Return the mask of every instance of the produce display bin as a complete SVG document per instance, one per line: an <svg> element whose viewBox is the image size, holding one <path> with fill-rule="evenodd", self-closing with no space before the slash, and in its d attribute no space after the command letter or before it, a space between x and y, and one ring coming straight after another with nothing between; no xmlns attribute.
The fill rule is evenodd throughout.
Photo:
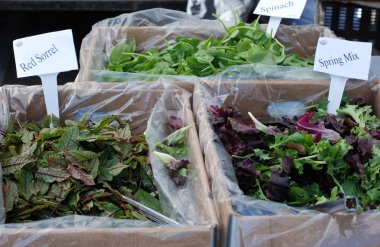
<svg viewBox="0 0 380 247"><path fill-rule="evenodd" d="M167 203L163 207L164 214L180 223L180 225L159 225L148 221L128 220L117 220L107 217L77 216L67 216L28 223L8 224L4 223L5 214L2 194L0 194L0 246L125 246L127 242L129 246L216 246L216 230L218 222L213 203L195 126L187 132L185 142L188 148L188 156L190 161L188 179L184 187L178 188L170 181L166 170L160 171L162 164L158 167L151 158L155 183L161 197ZM61 119L77 119L87 112L92 115L93 120L112 114L129 121L132 130L138 132L148 130L147 139L151 138L150 134L160 137L153 129L165 123L163 121L173 115L181 118L185 125L195 125L189 99L191 95L183 89L162 83L127 83L120 84L110 83L79 82L68 83L59 87L59 98ZM8 121L40 121L46 114L42 86L33 86L7 85L0 88L0 125L3 130L7 127ZM151 114L161 115L161 119L150 119Z"/></svg>
<svg viewBox="0 0 380 247"><path fill-rule="evenodd" d="M146 51L151 48L162 48L167 43L172 43L177 36L182 36L204 40L212 36L214 37L221 38L227 33L218 20L202 20L182 12L164 9L150 9L129 14L125 14L98 22L93 26L91 31L83 40L80 52L80 70L76 79L78 81L85 81L89 80L98 81L127 81L135 79L155 79L161 76L122 72L106 71L109 55L113 47L121 43L127 43L131 38L135 38L136 42L136 48L138 52ZM333 33L328 29L324 27L314 26L291 26L281 25L275 37L286 47L286 52L298 54L302 57L310 57L314 55L319 37L321 36L330 37L335 37ZM198 79L194 76L165 76L165 79L173 82L188 90L192 91L195 83ZM225 23L228 25L233 25L233 23Z"/></svg>
<svg viewBox="0 0 380 247"><path fill-rule="evenodd" d="M194 94L193 109L199 131L200 141L205 157L206 168L211 181L211 186L221 225L223 246L277 246L379 246L380 238L378 234L380 228L378 221L380 217L380 212L347 213L345 210L335 213L315 211L317 210L295 208L278 203L268 201L256 200L249 196L245 196L237 184L237 180L230 156L215 132L209 120L209 113L206 107L211 105L226 106L231 105L237 108L244 120L248 120L248 110L261 121L273 120L273 116L280 113L285 109L288 113L291 108L302 108L327 96L329 85L329 80L318 79L310 77L310 79L301 81L297 80L265 78L254 80L239 80L223 81L217 78L213 80L204 80L196 84ZM378 82L349 81L344 94L350 97L360 96L372 105L377 115L380 116L380 91ZM287 74L302 74L294 68L288 70ZM273 113L273 107L277 108Z"/></svg>

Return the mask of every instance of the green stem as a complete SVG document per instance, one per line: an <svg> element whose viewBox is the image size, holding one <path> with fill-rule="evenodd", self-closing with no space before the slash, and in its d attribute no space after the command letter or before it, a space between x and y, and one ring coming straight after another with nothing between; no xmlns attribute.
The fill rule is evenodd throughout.
<svg viewBox="0 0 380 247"><path fill-rule="evenodd" d="M240 64L239 62L226 58L222 57L219 57L219 59L231 62L231 63Z"/></svg>
<svg viewBox="0 0 380 247"><path fill-rule="evenodd" d="M214 46L209 48L214 49L223 49L228 50L235 51L235 48L231 47L221 46Z"/></svg>
<svg viewBox="0 0 380 247"><path fill-rule="evenodd" d="M275 148L279 146L281 146L289 140L285 140L281 142L270 146L270 149Z"/></svg>
<svg viewBox="0 0 380 247"><path fill-rule="evenodd" d="M340 191L340 192L344 194L344 191L342 187L338 181L333 174L329 174L332 178L334 182L338 187Z"/></svg>
<svg viewBox="0 0 380 247"><path fill-rule="evenodd" d="M122 54L126 55L137 56L143 57L148 59L149 58L151 57L149 56L137 53L133 53L123 52Z"/></svg>
<svg viewBox="0 0 380 247"><path fill-rule="evenodd" d="M210 61L209 63L210 67L212 68L214 72L217 72L217 70Z"/></svg>
<svg viewBox="0 0 380 247"><path fill-rule="evenodd" d="M253 153L245 156L232 155L233 158L244 159L246 159L254 156L257 155Z"/></svg>
<svg viewBox="0 0 380 247"><path fill-rule="evenodd" d="M313 155L304 157L300 158L295 159L297 160L303 160L316 158L318 155Z"/></svg>
<svg viewBox="0 0 380 247"><path fill-rule="evenodd" d="M224 23L219 17L220 16L215 15L217 14L212 14L212 16L216 18L222 25L225 30L227 31L225 32L228 32L228 28L226 27Z"/></svg>
<svg viewBox="0 0 380 247"><path fill-rule="evenodd" d="M256 186L258 186L258 190L260 197L260 199L265 200L269 201L268 200L268 199L265 195L261 187L258 179L256 179Z"/></svg>
<svg viewBox="0 0 380 247"><path fill-rule="evenodd" d="M277 41L275 42L281 46L281 54L282 56L286 56L285 51L285 46L282 44L276 39L273 40Z"/></svg>

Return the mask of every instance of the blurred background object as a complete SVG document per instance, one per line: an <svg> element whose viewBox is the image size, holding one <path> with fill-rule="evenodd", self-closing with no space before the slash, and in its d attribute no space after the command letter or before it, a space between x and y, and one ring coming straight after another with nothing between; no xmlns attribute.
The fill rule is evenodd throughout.
<svg viewBox="0 0 380 247"><path fill-rule="evenodd" d="M380 46L380 0L374 0L359 1L349 0L342 1L338 0L318 0L318 10L317 23L328 27L333 30L338 37L342 37L348 40L357 41L368 41L373 43L374 54L379 54Z"/></svg>

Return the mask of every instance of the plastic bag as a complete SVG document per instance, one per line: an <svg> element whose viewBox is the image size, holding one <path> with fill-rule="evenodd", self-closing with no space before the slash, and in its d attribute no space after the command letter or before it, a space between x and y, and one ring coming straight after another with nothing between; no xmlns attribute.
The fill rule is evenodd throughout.
<svg viewBox="0 0 380 247"><path fill-rule="evenodd" d="M204 213L211 213L204 211L199 211L197 207L210 207L211 200L204 200L209 196L206 190L198 187L200 183L194 183L195 178L205 175L204 179L207 180L207 176L203 166L196 165L203 163L203 159L198 143L199 143L190 104L190 93L186 98L174 97L165 92L162 97L155 106L149 121L146 133L152 167L155 175L162 178L157 183L160 190L160 198L167 204L166 208L170 210L166 213L174 218L179 219L184 219L179 222L184 221L193 225L201 224L198 219L200 215L200 218L209 217ZM184 126L193 126L186 132L187 157L191 158L190 160L188 178L183 186L177 186L170 178L168 174L168 170L153 153L156 149L155 144L161 141L170 134L167 129L162 127L166 125L171 115L183 120ZM195 208L194 205L200 205Z"/></svg>
<svg viewBox="0 0 380 247"><path fill-rule="evenodd" d="M155 124L154 129L148 132L153 135L162 128L161 124L165 124L162 119L156 120L157 115L156 110L152 110L157 102L161 102L161 111L171 110L172 113L184 114L184 120L189 124L194 124L189 103L190 94L175 86L158 81L150 84L142 83L132 83L122 84L86 82L80 83L68 83L59 87L59 96L61 119L79 119L86 113L92 114L92 120L97 121L108 115L118 115L121 119L128 120L132 129L137 132L142 132L146 130L148 123L148 119L152 116L150 122ZM190 153L189 158L195 161L189 169L193 175L188 178L189 186L181 190L176 187L165 188L168 177L164 172L153 171L156 185L158 191L163 191L168 194L159 194L164 202L162 206L165 212L175 220L185 225L190 226L201 225L205 228L191 228L196 232L202 233L217 223L216 217L211 199L207 197L210 191L202 160L199 163L199 157L203 157L198 146L198 152ZM0 88L0 101L6 106L0 116L0 121L10 120L27 121L39 121L46 115L46 111L43 98L43 91L41 86L31 86L7 85ZM84 228L89 227L104 228L133 227L137 228L146 227L156 227L156 223L133 220L118 220L105 217L79 216L67 216L46 220L20 224L10 224L0 225L0 227L22 229L10 232L14 234L25 234L22 230L40 228L46 229L27 236L25 243L30 243L39 238L39 233L46 237L46 234L59 228ZM193 236L186 233L186 226L178 226L172 234L180 234L177 236ZM189 140L189 149L198 145L195 128L189 136L195 136L195 140ZM3 198L1 194L0 205L3 210L0 215L0 220L5 218ZM0 234L0 243L8 243L8 234ZM170 195L182 193L188 196L193 196L197 198L176 197ZM174 229L169 226L162 232L164 236ZM153 167L163 166L155 160L151 160ZM173 209L170 205L176 205L181 203L181 208ZM186 211L199 213L186 215ZM155 239L160 240L159 236L152 235ZM150 137L148 133L148 142ZM163 184L163 188L159 187Z"/></svg>
<svg viewBox="0 0 380 247"><path fill-rule="evenodd" d="M307 80L295 80L293 74L298 75L300 70L295 68L259 65L251 65L251 71L277 71L276 76L271 73L256 73L253 80L245 80L238 77L230 80L225 80L221 77L208 78L195 85L193 108L199 132L201 147L204 151L206 167L210 180L216 206L225 232L229 228L229 238L231 246L237 246L240 241L246 246L305 246L305 242L309 246L340 246L339 240L348 245L352 241L362 241L366 238L366 243L379 242L376 232L380 229L372 220L380 216L378 211L355 214L346 214L346 209L343 201L338 201L312 208L298 208L271 201L258 200L243 194L238 185L231 158L217 135L208 119L208 113L206 107L212 105L233 105L238 109L243 117L250 111L262 121L272 120L277 116L281 115L290 117L300 113L287 104L297 102L297 107L301 108L316 102L327 95L330 81L321 73L313 72L311 68L301 70ZM345 94L350 97L359 96L372 103L376 112L380 114L379 84L375 81L362 81L352 80L347 83ZM305 239L299 242L291 241L295 233ZM342 222L348 215L353 215L345 225Z"/></svg>
<svg viewBox="0 0 380 247"><path fill-rule="evenodd" d="M118 44L127 42L131 37L135 38L137 46L137 51L145 51L153 47L160 49L165 46L166 42L172 43L177 36L183 36L205 40L211 36L222 37L225 35L225 30L219 21L215 20L202 20L180 11L156 8L127 14L123 14L116 17L103 20L93 25L91 32L83 39L80 51L80 70L75 81L86 81L90 80L99 81L122 81L138 79L157 79L159 76L108 71L105 70L108 63L108 58L112 48ZM281 25L277 33L276 38L285 45L287 53L294 53L304 57L309 57L314 55L319 36L330 37L334 37L333 33L328 28L308 25L306 26L289 26ZM193 84L196 78L189 76L167 76L168 80L187 81ZM226 22L227 27L235 23L229 22Z"/></svg>

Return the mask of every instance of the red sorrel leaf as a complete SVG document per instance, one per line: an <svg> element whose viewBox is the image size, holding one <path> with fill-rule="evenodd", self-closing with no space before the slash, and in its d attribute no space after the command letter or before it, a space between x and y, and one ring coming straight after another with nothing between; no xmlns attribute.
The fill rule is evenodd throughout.
<svg viewBox="0 0 380 247"><path fill-rule="evenodd" d="M79 169L75 166L73 165L69 165L67 169L67 172L74 178L79 180L83 182L83 184L91 186L91 185L95 185L95 183L93 177L90 175L85 173Z"/></svg>

